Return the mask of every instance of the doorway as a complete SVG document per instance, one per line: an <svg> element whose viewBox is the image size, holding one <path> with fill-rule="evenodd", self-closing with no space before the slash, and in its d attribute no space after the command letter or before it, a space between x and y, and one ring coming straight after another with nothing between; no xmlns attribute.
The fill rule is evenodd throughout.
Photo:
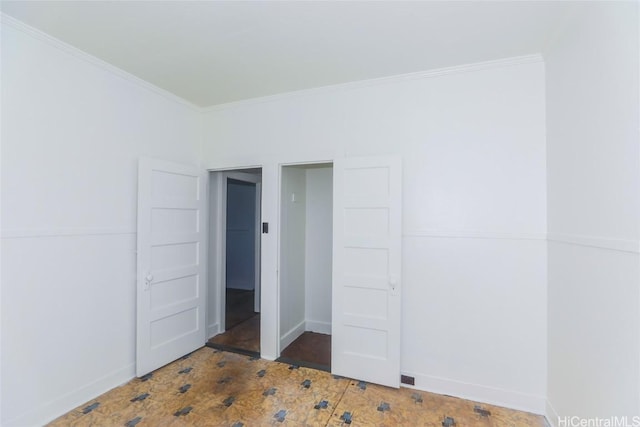
<svg viewBox="0 0 640 427"><path fill-rule="evenodd" d="M332 274L333 196L333 165L328 163L281 166L280 242L280 323L280 361L330 371L331 367Z"/></svg>
<svg viewBox="0 0 640 427"><path fill-rule="evenodd" d="M220 349L258 356L260 352L260 229L261 207L261 169L244 169L222 172L212 172L211 177L211 196L213 231L217 235L220 246L209 255L220 259L220 263L216 265L219 291L218 308L218 332L208 341L207 345Z"/></svg>

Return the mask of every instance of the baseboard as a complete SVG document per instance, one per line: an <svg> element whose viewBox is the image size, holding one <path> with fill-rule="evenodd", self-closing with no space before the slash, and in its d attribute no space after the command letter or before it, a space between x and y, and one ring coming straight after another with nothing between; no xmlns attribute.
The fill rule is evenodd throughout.
<svg viewBox="0 0 640 427"><path fill-rule="evenodd" d="M296 339L305 332L305 321L302 321L297 325L282 336L280 342L280 351L284 350L288 346Z"/></svg>
<svg viewBox="0 0 640 427"><path fill-rule="evenodd" d="M2 423L4 427L19 426L23 426L44 425L85 403L108 391L125 383L135 377L135 362L125 367L115 371L91 383L81 387L58 398Z"/></svg>
<svg viewBox="0 0 640 427"><path fill-rule="evenodd" d="M552 427L558 427L558 421L559 417L557 413L551 404L550 400L546 400L546 406L545 417L547 421L547 424Z"/></svg>
<svg viewBox="0 0 640 427"><path fill-rule="evenodd" d="M415 386L409 387L429 392L440 394L453 396L477 402L519 410L541 415L545 415L546 401L545 397L506 390L475 384L466 383L449 379L429 376L408 372L402 372L403 375L411 376L415 378Z"/></svg>
<svg viewBox="0 0 640 427"><path fill-rule="evenodd" d="M217 335L221 332L219 323L215 323L207 326L207 340Z"/></svg>
<svg viewBox="0 0 640 427"><path fill-rule="evenodd" d="M331 323L329 322L316 321L310 320L305 321L305 330L308 331L320 333L325 334L331 334Z"/></svg>

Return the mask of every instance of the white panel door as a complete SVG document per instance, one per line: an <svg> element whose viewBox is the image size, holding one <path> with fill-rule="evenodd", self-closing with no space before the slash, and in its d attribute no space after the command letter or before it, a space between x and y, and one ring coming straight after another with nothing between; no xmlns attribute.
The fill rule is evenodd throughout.
<svg viewBox="0 0 640 427"><path fill-rule="evenodd" d="M397 388L400 382L401 248L401 159L395 158L353 158L339 159L334 162L333 260L332 313L332 373Z"/></svg>
<svg viewBox="0 0 640 427"><path fill-rule="evenodd" d="M139 159L138 194L137 263L137 326L136 375L141 376L203 346L205 342L205 268L206 264L205 225L206 180L196 167L149 159Z"/></svg>

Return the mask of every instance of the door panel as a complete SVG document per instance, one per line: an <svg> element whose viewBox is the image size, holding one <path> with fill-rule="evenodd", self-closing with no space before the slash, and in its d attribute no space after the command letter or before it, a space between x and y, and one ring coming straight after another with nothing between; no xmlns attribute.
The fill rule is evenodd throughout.
<svg viewBox="0 0 640 427"><path fill-rule="evenodd" d="M400 373L400 305L401 259L401 163L399 158L347 158L334 161L333 276L332 309L332 373L393 387L399 387Z"/></svg>
<svg viewBox="0 0 640 427"><path fill-rule="evenodd" d="M136 375L141 376L170 362L202 346L205 341L205 231L205 181L197 168L158 160L139 159L137 256L137 326Z"/></svg>

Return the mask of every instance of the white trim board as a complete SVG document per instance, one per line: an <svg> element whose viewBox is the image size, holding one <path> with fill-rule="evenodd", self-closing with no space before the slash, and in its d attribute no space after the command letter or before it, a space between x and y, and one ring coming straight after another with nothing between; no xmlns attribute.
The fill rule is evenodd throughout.
<svg viewBox="0 0 640 427"><path fill-rule="evenodd" d="M305 323L306 326L304 331L308 331L331 335L331 322L316 321L312 320L307 320Z"/></svg>
<svg viewBox="0 0 640 427"><path fill-rule="evenodd" d="M401 373L415 378L415 386L408 386L404 384L401 386L433 393L452 396L480 403L484 403L537 414L544 415L547 401L545 397L521 393L514 391L489 387L477 384L467 383L445 378L442 378L402 371Z"/></svg>
<svg viewBox="0 0 640 427"><path fill-rule="evenodd" d="M44 425L69 412L70 408L74 408L85 403L110 390L121 385L135 377L135 364L132 363L128 365L64 395L52 401L46 403L14 418L6 421L6 426L21 426Z"/></svg>
<svg viewBox="0 0 640 427"><path fill-rule="evenodd" d="M633 253L640 253L640 243L638 240L624 239L613 239L591 236L562 233L509 233L488 231L454 230L443 230L428 229L424 230L408 230L403 233L404 238L420 237L433 238L485 239L522 240L538 240L579 246L583 246L601 249Z"/></svg>
<svg viewBox="0 0 640 427"><path fill-rule="evenodd" d="M419 237L442 238L457 238L480 239L493 239L516 240L546 240L546 233L514 233L471 230L445 230L427 229L425 230L408 230L403 233L403 237Z"/></svg>
<svg viewBox="0 0 640 427"><path fill-rule="evenodd" d="M546 403L545 418L546 418L548 425L552 426L553 427L558 427L558 421L559 417L557 413L550 402L547 398Z"/></svg>
<svg viewBox="0 0 640 427"><path fill-rule="evenodd" d="M341 158L345 157L345 153L340 150L320 148L304 156L288 153L260 155L256 156L250 153L246 155L227 157L229 158L217 157L214 163L205 164L205 168L210 172L221 172L231 170L241 169L264 168L268 166L280 167L294 165L319 164L332 164L336 158Z"/></svg>
<svg viewBox="0 0 640 427"><path fill-rule="evenodd" d="M67 43L48 34L2 12L0 12L0 22L26 34L50 45L66 53L100 68L128 81L135 85L183 105L196 112L203 112L202 108L172 93L117 67Z"/></svg>
<svg viewBox="0 0 640 427"><path fill-rule="evenodd" d="M35 238L48 237L73 237L96 236L119 235L135 235L137 230L124 227L62 227L58 228L38 229L14 229L2 230L1 237L3 239Z"/></svg>
<svg viewBox="0 0 640 427"><path fill-rule="evenodd" d="M207 325L207 341L217 335L221 333L219 325L219 323L215 323Z"/></svg>
<svg viewBox="0 0 640 427"><path fill-rule="evenodd" d="M616 239L611 239L592 236L588 236L572 234L558 233L548 233L547 238L548 242L553 242L574 245L590 247L608 250L612 250L624 252L636 253L640 253L640 242L636 240Z"/></svg>
<svg viewBox="0 0 640 427"><path fill-rule="evenodd" d="M305 321L302 321L286 333L280 338L280 352L281 352L301 335L305 332Z"/></svg>

